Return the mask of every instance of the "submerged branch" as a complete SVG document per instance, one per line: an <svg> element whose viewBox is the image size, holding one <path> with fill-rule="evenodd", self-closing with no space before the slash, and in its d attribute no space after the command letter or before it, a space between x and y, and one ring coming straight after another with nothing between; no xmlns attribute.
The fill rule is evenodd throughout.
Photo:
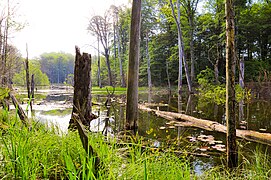
<svg viewBox="0 0 271 180"><path fill-rule="evenodd" d="M170 112L157 110L156 109L152 109L145 105L141 104L140 103L139 108L140 109L144 111L153 112L158 116L162 117L168 120L176 120L180 121L183 126L195 127L203 129L210 131L215 131L219 132L226 133L226 126L223 125L217 122L208 120L201 119L191 116L179 113ZM271 145L271 134L269 133L261 133L256 131L248 130L243 130L237 129L236 132L237 137L245 139L249 141L251 141L269 145L270 147Z"/></svg>

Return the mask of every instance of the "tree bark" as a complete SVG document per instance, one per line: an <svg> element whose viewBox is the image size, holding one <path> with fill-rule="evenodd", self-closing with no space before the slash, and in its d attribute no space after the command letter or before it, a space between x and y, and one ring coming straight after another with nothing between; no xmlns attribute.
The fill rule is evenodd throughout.
<svg viewBox="0 0 271 180"><path fill-rule="evenodd" d="M31 94L33 100L34 98L34 91L35 85L34 78L34 74L32 74L31 79Z"/></svg>
<svg viewBox="0 0 271 180"><path fill-rule="evenodd" d="M190 11L189 15L188 19L189 17L190 33L190 50L191 68L190 66L191 72L191 81L192 85L195 79L195 60L194 45L194 39L193 41L194 35L194 19L193 21L194 15L190 14L193 12L191 12Z"/></svg>
<svg viewBox="0 0 271 180"><path fill-rule="evenodd" d="M91 160L90 157L94 157L94 161L95 167L94 165L95 171L94 173L95 175L98 169L100 164L100 160L97 154L94 150L92 146L89 144L88 135L88 134L83 124L82 125L82 121L86 121L80 118L80 115L73 113L72 115L72 119L75 123L78 129L79 134L83 147L85 150L88 156L86 158L88 163L89 160Z"/></svg>
<svg viewBox="0 0 271 180"><path fill-rule="evenodd" d="M236 141L236 124L235 109L236 105L235 98L235 45L234 18L233 1L231 0L226 0L225 8L226 18L226 38L227 36L226 43L226 111L227 133L227 164L229 168L234 168L238 166L238 149Z"/></svg>
<svg viewBox="0 0 271 180"><path fill-rule="evenodd" d="M141 0L133 0L132 7L131 25L130 38L129 54L128 75L127 97L126 112L126 130L136 130L138 125L137 126L138 112L138 86L139 64L139 54L140 48L139 50L140 42L140 30L141 22L140 24L141 18Z"/></svg>
<svg viewBox="0 0 271 180"><path fill-rule="evenodd" d="M146 51L147 63L147 67L148 81L148 85L149 91L152 91L152 87L151 74L150 62L149 47L149 42L148 31L146 34Z"/></svg>
<svg viewBox="0 0 271 180"><path fill-rule="evenodd" d="M34 103L34 90L35 86L34 79L34 74L32 74L31 79L31 87L30 91L31 97L30 108L31 106L31 112L33 109L33 107L32 107Z"/></svg>
<svg viewBox="0 0 271 180"><path fill-rule="evenodd" d="M214 66L215 83L218 84L219 84L219 68L220 56L221 58L220 53L220 44L221 43L217 42L216 47L216 58Z"/></svg>
<svg viewBox="0 0 271 180"><path fill-rule="evenodd" d="M99 37L97 37L98 45L98 85L101 89L102 88L101 79L101 75L100 60L100 46Z"/></svg>
<svg viewBox="0 0 271 180"><path fill-rule="evenodd" d="M168 91L170 95L171 93L171 86L169 72L169 64L168 66L169 63L167 59L166 64L166 71L167 77L168 87Z"/></svg>
<svg viewBox="0 0 271 180"><path fill-rule="evenodd" d="M111 69L109 55L109 49L105 49L105 53L106 63L108 71L108 78L109 86L113 86L112 78L112 74Z"/></svg>
<svg viewBox="0 0 271 180"><path fill-rule="evenodd" d="M89 126L90 121L95 117L91 112L91 60L91 56L84 52L82 56L79 49L76 45L75 49L76 49L75 63L74 76L74 91L73 104L73 108L72 113L79 114L82 121L83 125L88 126ZM74 129L75 127L75 123L73 119L72 117L69 123L69 129Z"/></svg>
<svg viewBox="0 0 271 180"><path fill-rule="evenodd" d="M25 64L26 78L26 84L28 96L29 101L31 96L30 91L30 83L29 72L29 68L28 53L28 48L26 44L26 51L27 55L25 60Z"/></svg>
<svg viewBox="0 0 271 180"><path fill-rule="evenodd" d="M24 124L28 126L28 119L25 113L21 107L18 101L12 91L10 91L9 94L10 98L11 97L13 104L16 109L19 116L19 117Z"/></svg>
<svg viewBox="0 0 271 180"><path fill-rule="evenodd" d="M121 87L125 87L126 86L124 73L123 70L122 59L121 44L119 29L119 27L117 27L117 33L118 53L119 63L120 73L121 83ZM117 18L117 22L118 24L118 20Z"/></svg>
<svg viewBox="0 0 271 180"><path fill-rule="evenodd" d="M240 58L239 69L240 69L239 74L239 85L240 85L243 90L245 86L244 81L244 69L245 71L244 66L244 56L242 56L241 60Z"/></svg>

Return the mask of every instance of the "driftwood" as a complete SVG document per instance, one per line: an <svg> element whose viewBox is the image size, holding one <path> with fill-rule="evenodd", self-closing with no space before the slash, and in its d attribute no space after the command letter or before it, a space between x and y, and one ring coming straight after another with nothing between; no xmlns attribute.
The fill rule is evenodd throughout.
<svg viewBox="0 0 271 180"><path fill-rule="evenodd" d="M180 121L179 124L185 126L195 127L203 129L210 131L215 131L219 132L226 133L226 126L223 125L217 122L196 118L195 117L179 113L169 112L165 111L161 111L154 109L152 109L140 103L139 108L139 109L150 112L153 112L158 116L162 117L168 120L176 120ZM269 133L261 133L256 131L248 130L243 130L237 129L236 132L237 137L245 139L249 141L251 141L269 145L270 147L271 145L271 134Z"/></svg>
<svg viewBox="0 0 271 180"><path fill-rule="evenodd" d="M10 98L11 98L14 105L17 110L18 108L18 114L20 118L25 125L28 125L28 120L27 116L21 107L18 101L15 96L12 92L11 90L9 93Z"/></svg>

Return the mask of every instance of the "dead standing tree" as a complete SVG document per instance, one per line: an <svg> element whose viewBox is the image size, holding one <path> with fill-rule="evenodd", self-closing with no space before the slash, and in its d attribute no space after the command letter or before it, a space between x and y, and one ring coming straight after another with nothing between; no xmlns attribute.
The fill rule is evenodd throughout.
<svg viewBox="0 0 271 180"><path fill-rule="evenodd" d="M74 72L74 88L73 107L72 114L77 114L79 115L83 125L88 126L89 126L89 122L95 117L91 112L91 60L91 56L84 52L82 56L79 49L76 45L75 67ZM72 117L69 123L69 129L73 129L75 127L75 123Z"/></svg>
<svg viewBox="0 0 271 180"><path fill-rule="evenodd" d="M126 130L134 130L137 128L138 108L138 86L139 64L139 54L140 38L141 16L141 0L133 0L132 9L131 25L130 38L129 57L128 74L127 98L126 111Z"/></svg>
<svg viewBox="0 0 271 180"><path fill-rule="evenodd" d="M172 0L170 0L170 5L172 12L173 17L177 26L178 34L178 40L179 58L179 68L178 85L178 93L181 94L182 92L182 62L184 65L184 67L187 81L188 87L189 92L192 93L192 85L191 80L189 74L188 66L187 64L185 55L184 50L184 45L182 32L180 18L181 14L180 7L180 0L177 0L177 11L178 16L176 18L174 6Z"/></svg>
<svg viewBox="0 0 271 180"><path fill-rule="evenodd" d="M232 168L237 167L238 163L238 150L236 140L236 124L235 109L236 105L235 98L235 62L236 64L235 55L235 34L234 27L235 29L234 21L234 17L233 0L226 0L225 8L226 18L226 111L227 133L227 164L229 168Z"/></svg>
<svg viewBox="0 0 271 180"><path fill-rule="evenodd" d="M85 127L89 127L90 121L96 117L91 112L91 105L92 107L91 100L91 56L87 53L83 53L81 56L80 50L77 46L75 47L76 53L75 59L74 78L74 89L73 106L72 115L71 119L69 123L69 129L73 129L77 128L80 136L81 141L86 152L88 156L86 157L88 162L90 157L93 157L95 162L95 171L97 170L100 160L91 145L89 145L88 135L87 131Z"/></svg>
<svg viewBox="0 0 271 180"><path fill-rule="evenodd" d="M113 86L112 78L112 74L111 69L109 56L110 50L110 46L109 46L111 30L112 29L111 24L109 21L109 18L106 13L104 17L100 16L95 16L91 18L88 28L88 30L95 34L98 38L104 49L104 53L101 53L105 56L106 60L106 63L108 71L108 81L110 86Z"/></svg>
<svg viewBox="0 0 271 180"><path fill-rule="evenodd" d="M31 95L30 82L29 67L28 51L28 47L26 43L26 50L27 56L26 54L25 64L26 78L26 82L28 97L28 101L30 101L30 106L32 112L32 102L31 97L32 99Z"/></svg>

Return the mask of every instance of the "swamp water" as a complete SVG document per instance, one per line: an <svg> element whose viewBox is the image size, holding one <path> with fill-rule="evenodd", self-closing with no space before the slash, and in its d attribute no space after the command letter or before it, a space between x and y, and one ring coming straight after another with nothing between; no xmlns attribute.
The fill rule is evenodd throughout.
<svg viewBox="0 0 271 180"><path fill-rule="evenodd" d="M138 134L144 138L143 142L152 147L160 147L164 149L169 149L182 152L187 149L191 153L198 155L211 155L208 157L198 157L194 156L191 161L193 167L196 173L201 174L203 171L215 166L224 163L225 155L226 136L222 133L205 131L197 128L189 127L182 127L173 122L158 117L151 113L146 112L139 110ZM151 108L158 108L163 111L179 112L196 117L216 121L225 125L225 110L224 106L206 102L198 102L198 96L182 97L182 101L179 101L177 96L165 94L159 92L151 94L139 92L139 102L160 103L162 106ZM46 94L46 98L40 102L36 102L33 106L35 119L42 122L49 124L57 125L61 131L66 132L68 127L72 109L72 92L64 90L42 90L37 93ZM92 102L99 104L92 107L92 112L100 117L91 122L90 129L93 132L100 132L108 136L116 136L124 130L125 122L125 95L116 95L111 98L111 105L106 107L104 104L107 99L107 95L93 95ZM245 104L240 104L237 110L238 122L238 128L266 132L271 133L271 99L258 97ZM255 150L256 143L251 143L244 140L239 141L240 146L239 151L248 156ZM22 107L26 109L27 105L25 103Z"/></svg>

